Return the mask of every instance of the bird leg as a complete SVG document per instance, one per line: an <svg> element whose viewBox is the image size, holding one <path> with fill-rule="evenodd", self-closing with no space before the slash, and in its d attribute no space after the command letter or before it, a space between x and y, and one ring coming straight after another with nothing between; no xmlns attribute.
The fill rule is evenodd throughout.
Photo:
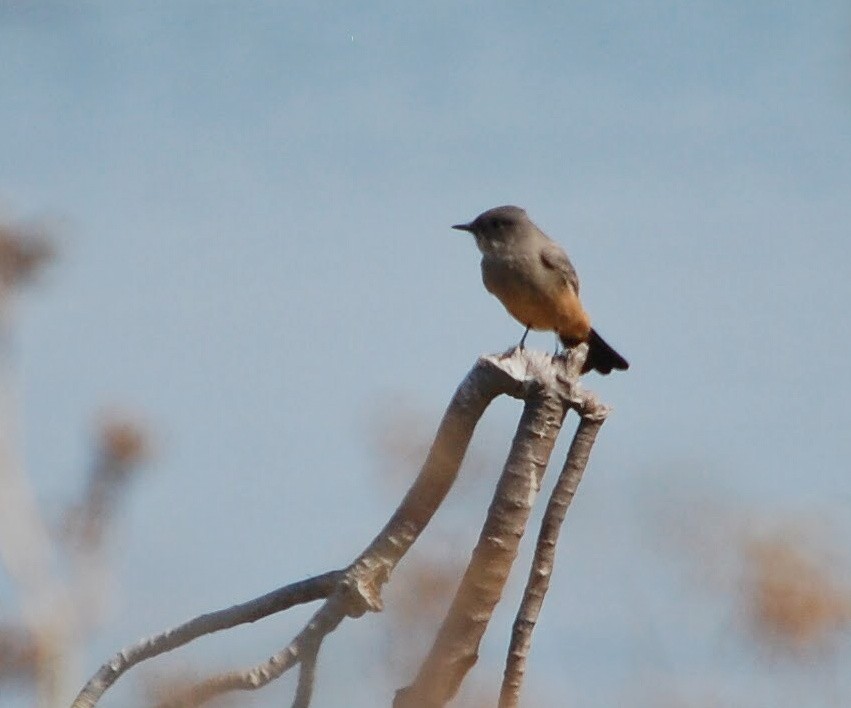
<svg viewBox="0 0 851 708"><path fill-rule="evenodd" d="M526 337L531 328L531 325L527 325L527 326L521 339L518 346L519 350L522 351L524 350L524 345Z"/></svg>

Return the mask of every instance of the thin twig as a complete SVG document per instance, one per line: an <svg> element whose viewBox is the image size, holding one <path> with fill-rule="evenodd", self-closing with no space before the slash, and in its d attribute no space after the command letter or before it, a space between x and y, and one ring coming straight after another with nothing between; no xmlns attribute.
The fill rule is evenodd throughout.
<svg viewBox="0 0 851 708"><path fill-rule="evenodd" d="M289 645L261 664L241 671L233 671L219 674L197 684L159 704L158 708L196 708L212 698L235 690L257 690L278 678L304 658L315 654L323 638L337 627L347 613L349 598L342 592L336 592L314 615L305 627Z"/></svg>
<svg viewBox="0 0 851 708"><path fill-rule="evenodd" d="M104 692L127 670L141 662L184 645L200 636L231 628L240 624L249 623L297 605L328 597L334 592L344 571L338 570L285 586L256 599L225 609L199 616L177 627L137 643L119 652L96 673L82 689L73 704L73 708L90 708L95 705Z"/></svg>
<svg viewBox="0 0 851 708"><path fill-rule="evenodd" d="M499 708L516 708L524 675L533 632L546 594L554 565L556 545L562 523L583 475L596 436L606 417L607 409L601 405L595 417L586 416L581 419L569 450L562 470L550 497L542 522L527 584L514 624L499 701Z"/></svg>

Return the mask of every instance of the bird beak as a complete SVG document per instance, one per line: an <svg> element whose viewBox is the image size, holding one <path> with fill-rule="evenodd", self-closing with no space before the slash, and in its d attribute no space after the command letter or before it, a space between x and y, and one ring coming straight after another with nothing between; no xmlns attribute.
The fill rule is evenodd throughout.
<svg viewBox="0 0 851 708"><path fill-rule="evenodd" d="M472 233L475 232L471 224L458 224L451 227L451 228Z"/></svg>

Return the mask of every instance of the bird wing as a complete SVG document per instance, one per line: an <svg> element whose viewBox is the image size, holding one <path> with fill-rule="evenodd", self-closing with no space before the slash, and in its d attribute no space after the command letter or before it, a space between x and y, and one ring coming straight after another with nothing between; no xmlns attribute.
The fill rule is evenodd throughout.
<svg viewBox="0 0 851 708"><path fill-rule="evenodd" d="M570 285L577 294L579 293L579 280L576 272L565 252L556 243L549 243L542 248L540 255L543 265L547 268L557 272L566 284Z"/></svg>

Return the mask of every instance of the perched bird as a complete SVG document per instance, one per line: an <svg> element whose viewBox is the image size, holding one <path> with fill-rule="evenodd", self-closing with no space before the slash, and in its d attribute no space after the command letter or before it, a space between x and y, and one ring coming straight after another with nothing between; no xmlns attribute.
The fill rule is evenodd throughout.
<svg viewBox="0 0 851 708"><path fill-rule="evenodd" d="M613 369L626 370L629 363L600 337L591 326L590 319L579 300L579 282L576 272L564 250L539 229L529 218L524 210L515 206L502 206L485 211L471 222L452 226L452 228L472 233L482 254L481 268L484 285L526 329L518 345L522 349L529 329L555 331L565 348L584 342L588 344L589 350L582 374L593 369L608 375Z"/></svg>

